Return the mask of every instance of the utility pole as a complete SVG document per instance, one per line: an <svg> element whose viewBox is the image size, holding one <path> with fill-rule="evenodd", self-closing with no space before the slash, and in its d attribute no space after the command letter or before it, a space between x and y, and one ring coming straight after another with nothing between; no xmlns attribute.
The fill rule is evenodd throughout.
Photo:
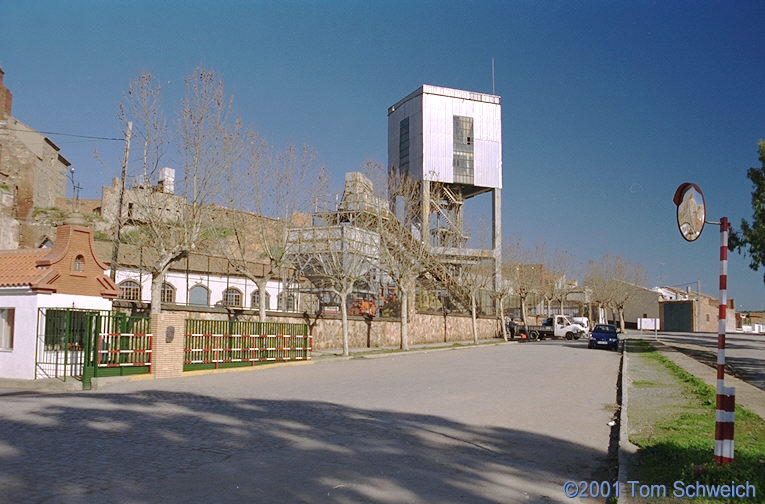
<svg viewBox="0 0 765 504"><path fill-rule="evenodd" d="M697 280L696 285L697 283L697 314L698 326L697 324L698 329L696 329L700 332L702 313L702 308L701 304L702 302L700 286L700 280Z"/></svg>
<svg viewBox="0 0 765 504"><path fill-rule="evenodd" d="M117 212L115 224L115 230L114 234L112 255L110 267L110 277L112 281L116 281L116 275L122 220L122 211L126 180L130 146L130 142L132 134L132 121L128 121L128 127L125 139L125 148L121 174L120 188L118 197Z"/></svg>

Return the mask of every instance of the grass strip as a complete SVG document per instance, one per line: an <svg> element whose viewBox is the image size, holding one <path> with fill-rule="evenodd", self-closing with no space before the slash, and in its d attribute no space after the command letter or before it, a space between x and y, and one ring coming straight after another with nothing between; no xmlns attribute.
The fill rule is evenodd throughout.
<svg viewBox="0 0 765 504"><path fill-rule="evenodd" d="M678 380L683 396L688 402L689 409L673 415L667 420L657 422L650 436L630 439L639 448L635 479L645 482L664 484L671 490L675 481L691 484L698 481L702 484L740 484L751 483L757 490L756 498L743 500L739 499L693 499L693 502L704 503L747 502L765 502L765 420L746 409L736 406L735 433L735 456L733 464L719 466L714 462L715 390L665 357L650 344L642 340L629 341L633 355L659 362Z"/></svg>

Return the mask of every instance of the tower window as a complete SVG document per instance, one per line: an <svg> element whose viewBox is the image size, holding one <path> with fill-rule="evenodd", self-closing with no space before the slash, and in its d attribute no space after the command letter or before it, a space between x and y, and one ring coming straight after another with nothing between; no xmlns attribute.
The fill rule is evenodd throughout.
<svg viewBox="0 0 765 504"><path fill-rule="evenodd" d="M455 183L474 184L474 150L473 117L453 116L453 174Z"/></svg>
<svg viewBox="0 0 765 504"><path fill-rule="evenodd" d="M399 150L399 160L400 174L404 176L409 174L409 149L410 145L409 126L409 116L400 121Z"/></svg>

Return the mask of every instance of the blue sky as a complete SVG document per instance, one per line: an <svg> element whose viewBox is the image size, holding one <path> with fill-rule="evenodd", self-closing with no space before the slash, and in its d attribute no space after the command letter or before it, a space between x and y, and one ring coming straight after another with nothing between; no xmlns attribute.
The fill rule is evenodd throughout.
<svg viewBox="0 0 765 504"><path fill-rule="evenodd" d="M530 247L541 241L549 251L567 248L576 258L573 275L580 278L587 261L609 252L644 266L651 286L701 282L702 291L717 295L719 231L708 225L699 241L686 244L677 231L672 196L679 183L696 182L705 193L709 218L751 219L749 167L758 166L756 144L765 134L765 66L764 3L759 1L673 2L556 1L448 2L395 1L259 2L251 1L185 2L19 1L0 0L0 62L13 97L13 116L38 130L109 137L121 137L116 108L129 82L146 69L161 81L169 116L182 91L183 77L200 64L218 71L239 115L271 144L310 143L331 171L333 190L340 190L344 172L355 170L369 158L387 163L387 108L423 83L491 93L491 57L495 59L495 88L503 107L503 228L506 241L520 236ZM76 169L82 197L95 198L117 173L123 144L49 134ZM740 308L765 309L764 273L750 271L747 257L730 254L728 293ZM474 219L481 220L483 202L477 201ZM93 149L98 149L107 167L94 160Z"/></svg>

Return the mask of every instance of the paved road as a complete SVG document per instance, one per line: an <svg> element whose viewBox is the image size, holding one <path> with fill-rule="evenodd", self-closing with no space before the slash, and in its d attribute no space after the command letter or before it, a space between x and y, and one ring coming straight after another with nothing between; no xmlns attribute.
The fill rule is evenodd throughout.
<svg viewBox="0 0 765 504"><path fill-rule="evenodd" d="M330 360L302 366L121 384L99 391L66 394L0 393L0 503L162 503L171 502L356 503L440 503L579 502L563 497L562 486L566 480L602 479L609 464L607 456L620 354L586 348L586 341L495 345L370 359Z"/></svg>
<svg viewBox="0 0 765 504"><path fill-rule="evenodd" d="M738 377L765 391L765 335L732 333L726 335L726 368ZM658 336L661 341L672 346L698 360L711 366L715 366L717 361L717 335L704 333L659 333ZM644 337L649 340L655 336L645 334Z"/></svg>

